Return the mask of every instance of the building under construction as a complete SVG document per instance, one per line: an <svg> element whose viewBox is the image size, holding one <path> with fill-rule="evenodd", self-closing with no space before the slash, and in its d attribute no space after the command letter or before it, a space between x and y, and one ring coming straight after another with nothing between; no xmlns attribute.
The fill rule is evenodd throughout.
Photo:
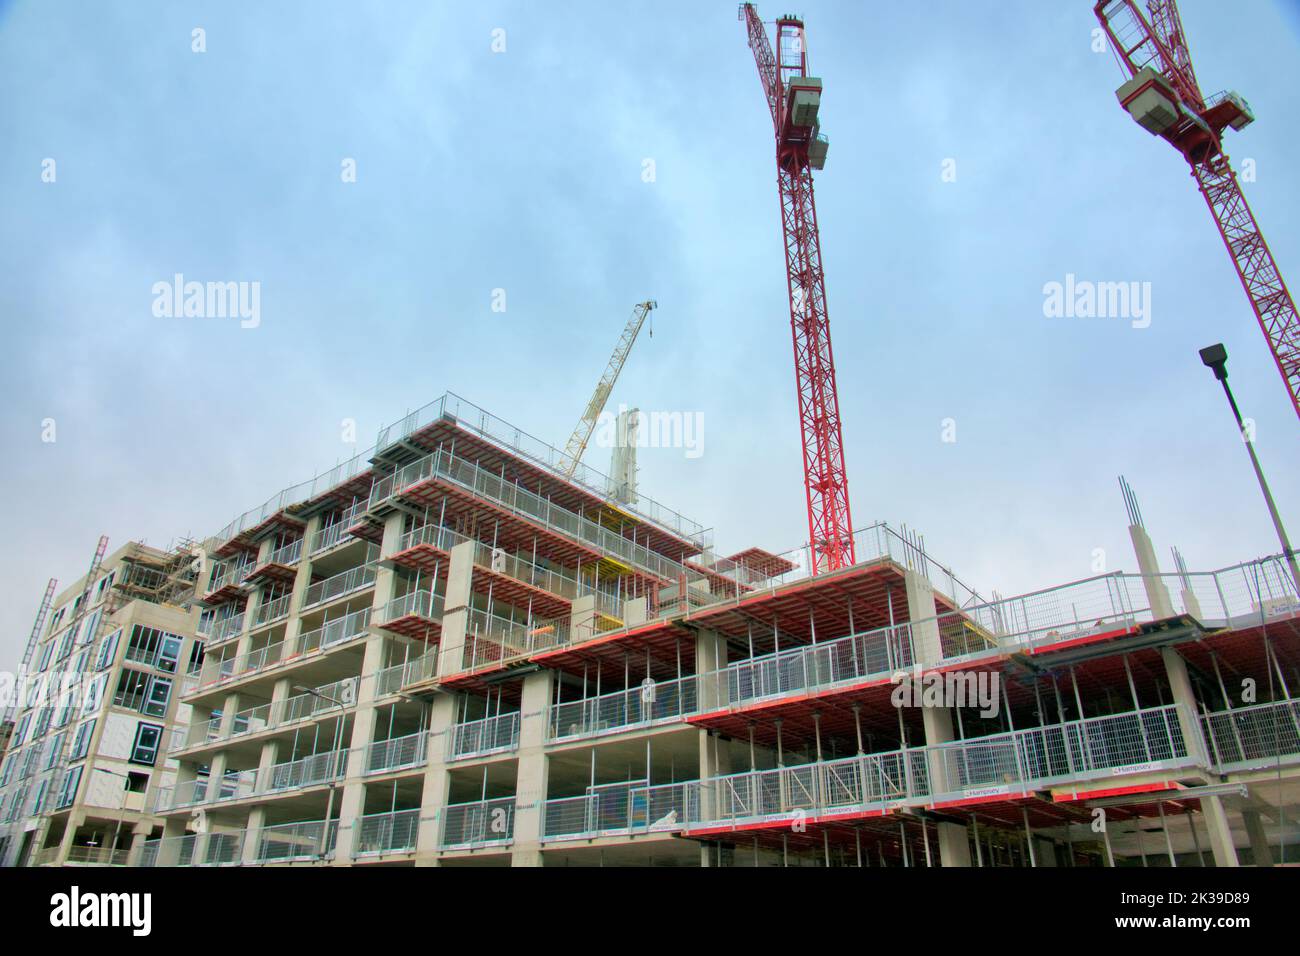
<svg viewBox="0 0 1300 956"><path fill-rule="evenodd" d="M187 724L174 732L165 772L152 779L129 844L110 860L138 865L710 865L987 866L1229 865L1296 862L1300 781L1300 704L1288 691L1300 678L1300 603L1279 557L1211 571L1159 573L1133 496L1126 494L1141 574L1110 573L1011 598L983 598L926 553L919 539L878 524L856 532L854 565L813 575L810 548L777 555L754 547L722 559L701 525L645 497L615 502L606 477L581 466L568 478L565 455L451 394L382 432L376 448L240 517L203 545L210 557L197 588L202 664L180 679ZM67 799L94 802L63 782L29 862L109 861L79 847L101 816L59 823ZM964 701L944 696L963 681L972 691ZM110 722L124 707L105 699ZM57 610L45 632L60 635Z"/></svg>
<svg viewBox="0 0 1300 956"><path fill-rule="evenodd" d="M174 778L174 764L166 760L166 743L186 717L174 685L184 674L198 671L203 646L193 638L198 611L193 605L195 585L202 573L201 551L186 540L165 551L132 542L107 555L107 539L102 537L87 574L59 594L50 580L27 645L13 702L13 731L0 771L0 865L126 864L133 839L142 839L151 832L146 795Z"/></svg>

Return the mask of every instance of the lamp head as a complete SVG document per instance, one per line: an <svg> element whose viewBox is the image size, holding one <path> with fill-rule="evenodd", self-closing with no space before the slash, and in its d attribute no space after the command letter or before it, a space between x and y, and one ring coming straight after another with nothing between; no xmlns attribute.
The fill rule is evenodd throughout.
<svg viewBox="0 0 1300 956"><path fill-rule="evenodd" d="M1228 376L1226 368L1227 354L1226 349L1222 343L1218 343L1200 350L1199 354L1204 365L1212 369L1217 380L1226 380Z"/></svg>

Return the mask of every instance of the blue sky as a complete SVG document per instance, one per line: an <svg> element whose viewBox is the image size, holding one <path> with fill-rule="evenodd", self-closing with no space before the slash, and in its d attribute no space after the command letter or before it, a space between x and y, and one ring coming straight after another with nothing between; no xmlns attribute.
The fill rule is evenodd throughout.
<svg viewBox="0 0 1300 956"><path fill-rule="evenodd" d="M4 318L0 478L9 544L0 555L0 668L15 666L46 579L83 574L99 534L166 545L177 535L206 536L277 491L367 447L377 428L450 389L557 445L567 438L635 301L657 298L654 338L639 341L611 401L704 415L704 456L642 451L642 490L714 528L720 549L797 547L807 538L770 123L734 3L44 3L0 2L0 313ZM1132 481L1161 556L1177 543L1194 569L1222 566L1278 547L1223 400L1195 350L1220 339L1284 516L1300 523L1297 422L1211 219L1181 159L1126 118L1112 95L1122 76L1110 53L1093 53L1090 1L985 4L954 1L910 4L803 3L814 72L826 82L820 119L832 145L817 194L855 523L908 523L971 584L1006 594L1090 575L1093 548L1106 548L1110 568L1133 568L1116 474ZM1234 160L1256 160L1248 195L1282 269L1299 285L1300 13L1296 1L1182 2L1201 86L1240 90L1260 119L1227 141ZM1152 325L1043 317L1043 285L1071 274L1087 280L1151 282ZM261 325L153 316L151 287L179 272L191 280L260 282ZM356 419L359 444L340 442L342 419ZM956 419L957 442L941 442L942 419ZM206 53L191 52L193 28L206 30ZM356 160L357 182L340 181L345 158ZM40 441L45 418L57 422L57 442ZM56 160L57 181L41 182L44 159ZM496 288L508 293L505 313L490 310ZM505 30L506 52L492 52L493 30Z"/></svg>

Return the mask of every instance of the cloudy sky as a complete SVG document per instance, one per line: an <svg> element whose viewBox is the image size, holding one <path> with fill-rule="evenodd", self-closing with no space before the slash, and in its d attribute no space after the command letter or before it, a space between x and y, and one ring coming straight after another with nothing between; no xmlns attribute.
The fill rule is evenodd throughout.
<svg viewBox="0 0 1300 956"><path fill-rule="evenodd" d="M276 492L368 447L379 427L450 389L546 440L564 443L635 301L657 298L653 337L640 339L611 401L702 415L704 455L642 451L642 490L713 528L723 553L754 544L783 551L807 540L771 129L735 3L113 3L0 1L0 383L0 476L8 544L0 553L0 668L15 667L46 580L82 575L100 534L165 546L179 535L206 536ZM825 79L821 124L832 146L816 188L855 519L909 524L970 583L1007 594L1090 575L1093 548L1105 548L1110 568L1133 568L1116 475L1133 483L1162 557L1177 543L1194 569L1209 569L1278 550L1245 454L1197 349L1220 339L1282 510L1300 534L1300 427L1209 215L1178 155L1129 121L1112 95L1122 76L1110 52L1094 52L1090 1L870 3L804 2L813 72ZM1282 269L1300 284L1300 12L1296 0L1183 1L1183 18L1205 92L1233 87L1249 99L1260 121L1227 141L1235 161L1254 160L1248 194ZM189 281L260 282L260 322L155 316L152 287L180 272ZM1151 283L1149 328L1121 319L1046 318L1044 285L1078 280ZM343 442L345 418L357 422L357 444ZM943 420L954 419L957 441L943 442Z"/></svg>

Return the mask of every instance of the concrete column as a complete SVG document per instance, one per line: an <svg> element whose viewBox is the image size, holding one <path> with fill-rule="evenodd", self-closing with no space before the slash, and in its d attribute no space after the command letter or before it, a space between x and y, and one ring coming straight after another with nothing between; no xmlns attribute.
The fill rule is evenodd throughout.
<svg viewBox="0 0 1300 956"><path fill-rule="evenodd" d="M131 867L137 867L145 844L151 831L151 825L144 820L135 822L131 832L131 841L126 866Z"/></svg>
<svg viewBox="0 0 1300 956"><path fill-rule="evenodd" d="M1214 796L1201 798L1202 816L1209 834L1209 840L1216 867L1237 867L1239 863L1226 812L1221 798Z"/></svg>
<svg viewBox="0 0 1300 956"><path fill-rule="evenodd" d="M914 571L909 570L904 573L905 594L907 601L914 658L921 667L934 667L944 660L933 587L928 579Z"/></svg>
<svg viewBox="0 0 1300 956"><path fill-rule="evenodd" d="M1138 525L1129 525L1129 531L1140 572L1142 576L1153 618L1157 620L1172 617L1174 613L1167 588L1160 576L1159 566L1150 538L1144 528Z"/></svg>
<svg viewBox="0 0 1300 956"><path fill-rule="evenodd" d="M373 739L376 716L375 697L376 681L360 680L357 695L341 799L338 808L339 828L335 858L342 862L350 861L352 853L352 834L358 818L364 811L365 786L362 776L369 746ZM365 646L362 674L375 674L382 666L386 639L381 631L371 630ZM338 714L337 708L333 708L333 713Z"/></svg>
<svg viewBox="0 0 1300 956"><path fill-rule="evenodd" d="M915 671L936 666L943 661L943 651L933 587L929 579L911 569L904 574L904 581L913 646L913 653L919 665ZM965 825L949 822L938 822L936 826L939 849L940 865L946 867L970 867L972 859ZM955 740L951 711L945 707L922 707L922 716L927 748ZM929 752L928 765L932 791L943 792L949 789L945 765L938 751Z"/></svg>
<svg viewBox="0 0 1300 956"><path fill-rule="evenodd" d="M298 615L304 600L305 593L311 582L311 568L312 562L309 556L311 541L320 527L322 517L316 516L309 519L305 529L302 557L298 566L291 592L290 605L290 615L286 628L284 638L286 654L296 652L296 643L301 631L301 622Z"/></svg>
<svg viewBox="0 0 1300 956"><path fill-rule="evenodd" d="M512 866L542 866L541 843L543 832L545 802L548 794L548 759L545 749L550 705L554 694L555 676L554 671L542 670L525 676L522 690L520 736L517 765ZM588 596L574 602L576 618L579 603L586 603L586 609L594 613L594 597Z"/></svg>
<svg viewBox="0 0 1300 956"><path fill-rule="evenodd" d="M157 865L161 867L175 866L179 864L180 854L180 842L187 832L187 820L183 817L175 816L167 818L164 823L163 836L157 861Z"/></svg>
<svg viewBox="0 0 1300 956"><path fill-rule="evenodd" d="M1160 652L1175 705L1181 734L1189 755L1200 766L1210 766L1210 759L1197 715L1197 702L1185 662L1175 647L1161 647ZM1226 811L1221 798L1216 795L1201 798L1201 808L1216 866L1234 867L1239 865Z"/></svg>
<svg viewBox="0 0 1300 956"><path fill-rule="evenodd" d="M466 541L451 548L449 567L446 573L446 587L437 672L439 678L456 674L466 669L466 646L468 634L468 618L472 587L474 545L473 541Z"/></svg>
<svg viewBox="0 0 1300 956"><path fill-rule="evenodd" d="M247 819L244 840L241 850L241 865L257 865L260 845L260 831L265 826L266 810L265 805L259 805L252 808Z"/></svg>
<svg viewBox="0 0 1300 956"><path fill-rule="evenodd" d="M1250 843L1254 865L1258 867L1272 867L1274 863L1269 842L1260 812L1256 810L1243 809L1241 813Z"/></svg>
<svg viewBox="0 0 1300 956"><path fill-rule="evenodd" d="M697 731L700 760L699 768L700 790L700 813L705 820L720 817L722 806L716 778L728 775L731 771L729 748L723 745L720 739L704 728ZM696 634L696 673L701 674L715 672L726 666L726 643L722 636L711 630L699 630ZM710 710L721 706L721 689L711 681L700 681L699 686L700 710ZM701 866L711 866L716 864L716 852L708 843L700 846Z"/></svg>
<svg viewBox="0 0 1300 956"><path fill-rule="evenodd" d="M438 866L437 855L441 841L442 817L448 802L450 776L447 763L448 744L456 715L457 698L450 694L439 694L433 698L430 708L430 735L428 745L428 764L424 775L420 819L417 837L417 866Z"/></svg>

